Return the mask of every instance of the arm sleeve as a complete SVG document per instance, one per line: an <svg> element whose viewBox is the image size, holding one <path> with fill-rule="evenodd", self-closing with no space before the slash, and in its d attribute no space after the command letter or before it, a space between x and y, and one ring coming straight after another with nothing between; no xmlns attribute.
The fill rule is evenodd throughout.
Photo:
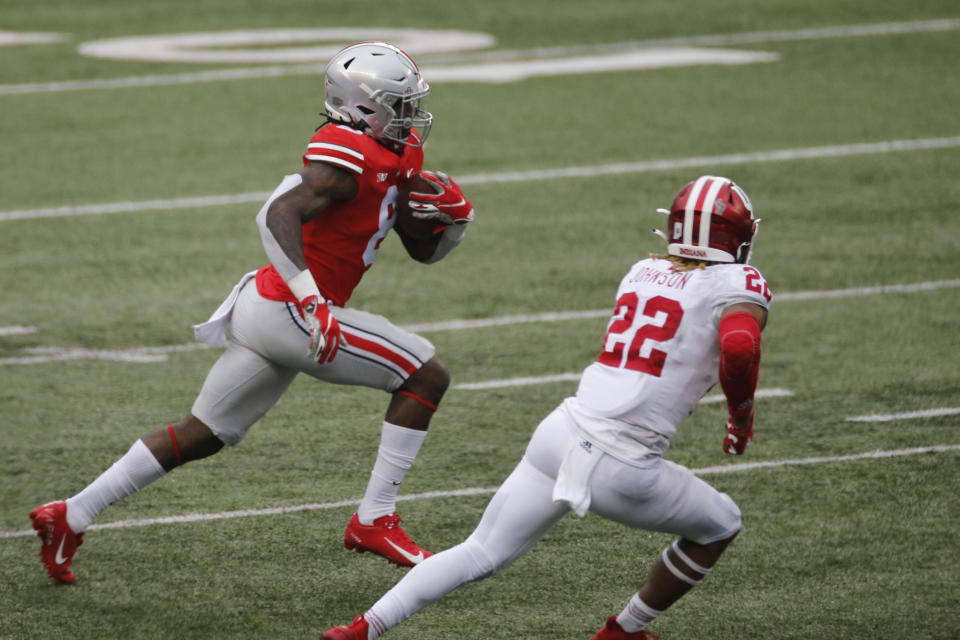
<svg viewBox="0 0 960 640"><path fill-rule="evenodd" d="M753 409L753 401L758 379L759 365L761 356L760 339L761 330L755 318L749 313L741 311L732 313L722 318L719 327L719 345L720 349L719 372L719 380L727 400L728 410L733 418L749 416Z"/></svg>
<svg viewBox="0 0 960 640"><path fill-rule="evenodd" d="M286 175L283 180L270 196L257 215L256 220L260 232L263 245L268 258L281 277L288 282L300 273L301 269L295 265L285 253L268 227L266 220L268 211L272 203L281 196L302 183L302 177L298 174Z"/></svg>
<svg viewBox="0 0 960 640"><path fill-rule="evenodd" d="M439 261L449 253L461 243L466 234L468 225L449 225L442 233L440 239L434 252L430 257L422 261L426 264L432 264Z"/></svg>

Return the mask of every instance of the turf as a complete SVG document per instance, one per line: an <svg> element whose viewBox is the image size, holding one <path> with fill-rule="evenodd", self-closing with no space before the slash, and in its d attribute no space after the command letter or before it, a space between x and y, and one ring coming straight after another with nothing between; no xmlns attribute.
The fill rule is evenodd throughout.
<svg viewBox="0 0 960 640"><path fill-rule="evenodd" d="M959 147L735 163L503 182L483 176L960 136L957 26L945 30L866 36L788 38L725 46L780 54L776 62L548 76L504 84L436 82L429 106L436 116L425 163L464 181L478 215L464 244L437 266L418 265L391 236L349 304L406 324L610 308L618 280L634 261L662 247L648 229L664 222L653 212L699 173L727 174L747 190L763 220L753 260L773 288L774 302L764 340L760 387L792 393L758 400L757 440L740 460L721 453L723 405L705 403L684 423L667 456L698 471L739 503L747 526L709 579L652 625L661 638L955 638L960 604L959 418L955 413L866 423L846 418L959 408L960 219ZM40 353L174 347L191 343L190 325L205 319L241 275L266 261L253 220L260 202L0 221L0 327L31 326L36 332L0 336L0 638L307 638L362 611L404 574L378 558L344 551L341 537L353 506L322 507L360 499L373 460L386 399L380 392L298 381L241 445L184 468L108 510L96 523L315 505L284 514L90 530L75 560L76 587L54 588L41 569L26 515L36 504L76 493L144 434L187 413L217 350L168 351L155 363L83 358L26 364ZM320 76L300 75L137 88L0 93L0 132L6 161L0 175L0 212L268 191L297 166L322 104ZM960 18L954 2L704 0L584 3L561 1L446 3L348 5L292 0L271 3L171 0L146 4L111 1L22 3L0 0L5 30L69 32L61 44L4 46L0 86L213 71L226 66L101 60L79 56L76 44L101 38L211 30L368 25L468 29L495 35L493 53L546 47L586 47L656 39ZM465 586L390 632L387 638L587 639L636 589L668 537L570 516L525 557L489 580ZM455 544L472 530L492 489L511 471L537 422L576 388L571 380L479 390L453 387L402 490L401 514L412 537L434 551ZM597 356L606 319L593 317L425 332L457 384L576 373ZM483 59L466 54L424 56L423 68ZM741 462L771 464L722 474L710 469ZM477 495L419 498L420 493L473 489ZM904 455L843 459L877 451Z"/></svg>

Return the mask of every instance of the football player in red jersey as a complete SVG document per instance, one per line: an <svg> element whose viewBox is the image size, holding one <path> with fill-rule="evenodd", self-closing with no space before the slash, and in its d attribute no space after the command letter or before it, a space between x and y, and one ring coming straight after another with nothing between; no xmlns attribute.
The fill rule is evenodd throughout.
<svg viewBox="0 0 960 640"><path fill-rule="evenodd" d="M709 389L720 382L729 412L721 448L728 454L742 455L753 438L754 399L760 360L760 336L772 296L760 272L748 264L758 222L746 193L728 178L705 175L683 187L666 213L669 217L666 255L653 255L634 264L619 284L612 316L597 360L584 369L576 395L565 400L537 427L519 464L493 496L474 532L463 542L437 554L415 568L352 623L326 630L320 640L373 640L462 584L490 576L522 556L560 519L572 510L582 518L588 511L633 528L674 534L678 537L656 557L644 583L617 615L611 615L591 640L650 640L656 638L646 627L706 576L741 529L741 511L731 498L664 456L679 426Z"/></svg>
<svg viewBox="0 0 960 640"><path fill-rule="evenodd" d="M423 144L432 126L432 116L423 106L430 89L413 60L401 50L383 42L364 42L345 47L330 60L325 75L325 112L328 122L309 140L300 171L285 177L256 217L269 265L246 274L210 320L194 328L197 338L213 346L226 345L226 349L211 369L189 414L177 423L158 429L136 441L124 456L74 497L39 506L29 515L43 542L40 555L49 575L60 583L71 584L77 579L69 567L86 528L109 505L147 486L178 466L211 455L242 440L250 427L276 403L299 372L333 384L368 386L391 393L382 428L379 449L362 502L345 529L346 548L379 554L399 566L413 566L431 554L406 536L395 509L398 488L423 443L429 423L448 386L450 376L427 340L393 325L384 317L344 307L396 220L396 198L399 185L423 168ZM461 242L474 211L454 181L440 173L429 177L439 185L434 194L410 194L416 200L417 218L436 222L436 231L429 239L407 237L397 227L408 253L420 262L435 263Z"/></svg>

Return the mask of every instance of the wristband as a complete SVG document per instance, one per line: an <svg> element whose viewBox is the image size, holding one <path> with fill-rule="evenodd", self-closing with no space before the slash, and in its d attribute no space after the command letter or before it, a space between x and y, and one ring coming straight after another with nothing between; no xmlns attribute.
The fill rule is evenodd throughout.
<svg viewBox="0 0 960 640"><path fill-rule="evenodd" d="M325 298L322 296L316 283L309 269L305 269L287 282L288 287L297 300L300 301L312 296L316 296L319 305L325 302Z"/></svg>

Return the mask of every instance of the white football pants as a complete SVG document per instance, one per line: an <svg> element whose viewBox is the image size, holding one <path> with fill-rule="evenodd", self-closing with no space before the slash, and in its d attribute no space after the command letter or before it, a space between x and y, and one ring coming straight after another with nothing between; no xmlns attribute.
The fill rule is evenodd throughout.
<svg viewBox="0 0 960 640"><path fill-rule="evenodd" d="M567 502L553 502L553 491L560 466L571 447L579 447L582 438L578 437L567 413L558 409L542 421L533 436L521 461L491 499L476 529L464 542L429 558L415 567L366 613L368 622L382 633L461 585L490 575L513 562L531 548L570 508ZM740 510L729 496L716 490L684 467L661 458L642 468L627 464L609 455L597 452L602 458L594 468L590 481L590 510L603 517L636 528L670 533L704 544L730 537L742 527Z"/></svg>

